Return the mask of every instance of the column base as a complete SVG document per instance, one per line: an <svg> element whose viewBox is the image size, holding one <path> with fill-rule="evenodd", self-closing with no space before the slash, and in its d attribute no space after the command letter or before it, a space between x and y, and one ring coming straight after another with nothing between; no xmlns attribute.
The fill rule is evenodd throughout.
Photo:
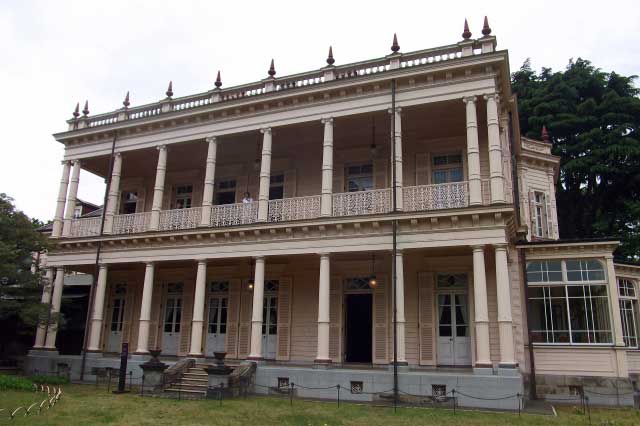
<svg viewBox="0 0 640 426"><path fill-rule="evenodd" d="M493 367L492 364L478 363L473 367L473 373L479 375L493 375L494 373Z"/></svg>
<svg viewBox="0 0 640 426"><path fill-rule="evenodd" d="M260 356L250 356L246 358L249 361L264 361L264 358Z"/></svg>
<svg viewBox="0 0 640 426"><path fill-rule="evenodd" d="M87 349L86 352L88 354L94 353L98 353L102 354L103 352L102 350L98 349Z"/></svg>
<svg viewBox="0 0 640 426"><path fill-rule="evenodd" d="M205 358L205 355L203 354L188 354L187 357L190 358Z"/></svg>
<svg viewBox="0 0 640 426"><path fill-rule="evenodd" d="M507 376L516 376L520 375L520 371L517 363L500 363L498 367L498 375Z"/></svg>
<svg viewBox="0 0 640 426"><path fill-rule="evenodd" d="M408 362L404 361L397 361L399 362L395 363L397 365L398 371L405 372L409 371ZM392 362L388 364L388 369L389 371L393 371L394 369L394 363Z"/></svg>
<svg viewBox="0 0 640 426"><path fill-rule="evenodd" d="M330 359L315 359L314 362L313 368L316 369L325 369L330 368L332 364L332 360Z"/></svg>

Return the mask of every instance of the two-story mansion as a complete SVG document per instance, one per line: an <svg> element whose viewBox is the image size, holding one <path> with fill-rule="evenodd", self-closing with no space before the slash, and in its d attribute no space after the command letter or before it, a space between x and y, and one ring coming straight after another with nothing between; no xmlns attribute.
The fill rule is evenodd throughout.
<svg viewBox="0 0 640 426"><path fill-rule="evenodd" d="M355 391L346 397L364 399L391 387L395 328L401 392L426 395L454 388L471 396L498 397L522 392L533 377L541 394L614 391L628 404L632 375L640 372L637 328L639 267L614 264L612 254L617 241L559 241L555 197L559 159L552 154L546 130L539 141L520 137L516 102L511 90L508 51L498 49L486 20L481 37L474 39L466 24L461 42L403 54L395 37L388 56L337 66L331 49L324 68L278 78L273 61L263 81L223 89L220 72L210 91L176 98L171 84L162 101L131 107L128 92L121 109L95 116L76 108L66 131L53 135L65 148L62 171L46 274L53 285L46 288L42 298L59 311L65 271L93 273L100 241L99 271L87 333L87 375L96 367L117 366L122 342L129 342L132 366L148 360L149 349L159 348L167 361L193 356L203 363L216 351L224 351L231 360L257 360L256 383L275 387L282 378L309 387L337 384ZM81 168L108 180L108 197L103 217L74 217ZM55 328L41 327L28 360L31 368L54 369L57 362L69 363L77 376L81 357L57 353ZM459 396L462 404L513 408L514 400L479 401ZM299 390L303 396L323 396L322 391Z"/></svg>

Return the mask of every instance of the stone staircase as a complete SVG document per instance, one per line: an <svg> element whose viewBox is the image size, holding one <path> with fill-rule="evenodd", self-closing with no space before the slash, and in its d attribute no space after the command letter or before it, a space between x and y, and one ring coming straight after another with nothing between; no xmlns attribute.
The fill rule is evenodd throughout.
<svg viewBox="0 0 640 426"><path fill-rule="evenodd" d="M208 375L204 369L212 365L210 364L196 364L196 365L188 368L182 373L179 380L169 385L165 388L164 392L170 394L175 397L186 399L202 399L206 397L208 382ZM239 365L239 362L228 362L225 364L236 369Z"/></svg>

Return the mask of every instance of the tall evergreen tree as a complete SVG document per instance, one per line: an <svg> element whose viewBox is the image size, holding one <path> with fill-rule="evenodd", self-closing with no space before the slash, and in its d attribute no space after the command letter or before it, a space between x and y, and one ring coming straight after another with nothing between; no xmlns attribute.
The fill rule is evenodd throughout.
<svg viewBox="0 0 640 426"><path fill-rule="evenodd" d="M614 72L606 73L595 67L588 61L579 58L575 61L571 60L564 71L554 72L549 68L543 68L539 74L532 70L529 59L512 76L512 86L518 97L521 131L526 136L539 139L542 125L546 125L553 143L553 153L561 157L559 179L557 186L558 218L561 238L618 237L622 242L616 254L625 258L637 260L640 253L640 141L638 132L640 125L640 92L634 85L635 76L623 76Z"/></svg>

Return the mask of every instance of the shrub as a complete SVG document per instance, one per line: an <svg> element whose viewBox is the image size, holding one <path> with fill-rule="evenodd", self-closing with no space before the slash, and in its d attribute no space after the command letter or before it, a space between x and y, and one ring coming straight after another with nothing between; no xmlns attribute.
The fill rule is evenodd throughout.
<svg viewBox="0 0 640 426"><path fill-rule="evenodd" d="M36 375L27 377L30 381L37 384L59 385L68 384L70 379L64 376L54 376Z"/></svg>
<svg viewBox="0 0 640 426"><path fill-rule="evenodd" d="M33 382L25 377L5 375L0 375L0 390L22 390L29 391L33 390Z"/></svg>

